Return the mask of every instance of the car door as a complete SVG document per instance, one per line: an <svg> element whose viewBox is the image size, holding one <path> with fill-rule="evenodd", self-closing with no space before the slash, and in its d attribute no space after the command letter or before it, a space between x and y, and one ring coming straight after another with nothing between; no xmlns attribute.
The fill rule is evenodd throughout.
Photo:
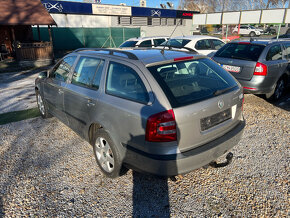
<svg viewBox="0 0 290 218"><path fill-rule="evenodd" d="M48 105L48 109L50 113L59 119L63 122L67 124L67 118L65 114L63 108L64 110L63 104L64 90L63 90L67 83L67 80L75 61L77 56L67 56L62 60L53 68L49 74L49 76L43 86L44 94L44 98Z"/></svg>
<svg viewBox="0 0 290 218"><path fill-rule="evenodd" d="M290 42L286 42L288 43L283 43L283 63L281 65L282 69L283 67L284 73L285 71L288 75L289 77L290 73L290 65L289 67L290 59Z"/></svg>
<svg viewBox="0 0 290 218"><path fill-rule="evenodd" d="M71 82L67 84L65 88L64 95L64 108L69 122L69 126L79 134L83 137L85 137L86 131L86 126L90 124L92 117L97 110L97 105L99 94L99 86L104 65L105 60L95 57L85 56L81 56L78 61L72 75Z"/></svg>
<svg viewBox="0 0 290 218"><path fill-rule="evenodd" d="M273 80L277 81L278 80L280 76L278 75L283 73L283 69L281 67L285 61L283 58L281 44L275 44L270 47L266 55L266 64L268 68L268 75L269 77L273 77Z"/></svg>

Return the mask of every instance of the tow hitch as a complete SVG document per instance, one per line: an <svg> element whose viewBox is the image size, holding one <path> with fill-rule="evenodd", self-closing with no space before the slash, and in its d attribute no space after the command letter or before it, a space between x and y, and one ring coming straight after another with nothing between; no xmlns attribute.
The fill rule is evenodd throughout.
<svg viewBox="0 0 290 218"><path fill-rule="evenodd" d="M232 162L233 157L233 153L229 152L226 156L226 161L221 163L216 163L218 162L214 161L210 163L209 162L209 166L214 167L212 168L217 168L224 167L228 165Z"/></svg>

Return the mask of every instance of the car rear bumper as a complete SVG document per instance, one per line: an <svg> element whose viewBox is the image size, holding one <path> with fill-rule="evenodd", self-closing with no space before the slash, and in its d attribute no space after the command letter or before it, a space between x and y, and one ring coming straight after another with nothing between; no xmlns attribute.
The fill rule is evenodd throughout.
<svg viewBox="0 0 290 218"><path fill-rule="evenodd" d="M127 165L134 170L140 171L161 176L172 176L186 173L206 165L224 154L230 150L234 146L239 142L242 136L245 125L245 121L240 121L240 123L233 129L229 132L215 140L201 146L185 152L176 154L166 155L155 155L143 152L127 145L127 153L124 161L126 166Z"/></svg>
<svg viewBox="0 0 290 218"><path fill-rule="evenodd" d="M238 79L239 83L241 84L243 88L243 92L247 94L264 94L272 92L275 88L276 78L260 76L253 76L251 80L250 81Z"/></svg>

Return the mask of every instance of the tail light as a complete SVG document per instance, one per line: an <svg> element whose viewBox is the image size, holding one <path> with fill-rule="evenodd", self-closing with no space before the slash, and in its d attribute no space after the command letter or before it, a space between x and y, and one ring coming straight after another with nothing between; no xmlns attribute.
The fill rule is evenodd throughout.
<svg viewBox="0 0 290 218"><path fill-rule="evenodd" d="M257 62L254 73L254 75L265 76L267 75L267 66L264 64Z"/></svg>
<svg viewBox="0 0 290 218"><path fill-rule="evenodd" d="M156 142L164 142L175 141L177 140L176 125L175 118L173 110L168 110L163 112L155 114L149 117L147 121L146 132L146 139L147 141Z"/></svg>

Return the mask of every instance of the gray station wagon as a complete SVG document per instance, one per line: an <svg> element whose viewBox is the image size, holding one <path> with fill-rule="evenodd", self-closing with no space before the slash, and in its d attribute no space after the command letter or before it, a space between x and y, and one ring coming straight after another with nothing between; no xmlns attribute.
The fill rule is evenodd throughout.
<svg viewBox="0 0 290 218"><path fill-rule="evenodd" d="M56 117L92 144L97 162L104 174L110 177L118 177L124 167L148 173L165 176L171 176L185 173L208 164L227 152L238 143L241 138L245 124L242 111L243 105L243 97L242 88L234 78L217 64L206 57L192 54L186 52L152 49L133 49L129 50L113 49L79 49L66 56L47 72L41 72L35 83L35 88L38 106L42 116L46 118L52 115Z"/></svg>
<svg viewBox="0 0 290 218"><path fill-rule="evenodd" d="M290 76L290 70L289 66L290 60L290 41L270 40L257 40L253 41L248 41L232 42L227 44L223 47L213 56L213 60L219 63L224 68L230 72L240 83L243 87L245 93L262 94L268 99L277 100L281 97L287 88Z"/></svg>

